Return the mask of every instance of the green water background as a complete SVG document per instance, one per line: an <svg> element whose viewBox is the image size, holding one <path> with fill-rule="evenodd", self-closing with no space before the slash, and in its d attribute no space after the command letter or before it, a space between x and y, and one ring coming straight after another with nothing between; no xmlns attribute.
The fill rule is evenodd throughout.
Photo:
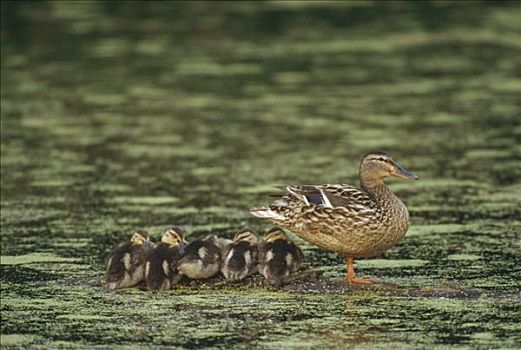
<svg viewBox="0 0 521 350"><path fill-rule="evenodd" d="M1 2L1 349L184 348L322 348L521 348L521 234L521 147L521 6L514 2ZM358 289L342 287L343 259L296 239L307 255L304 270L315 269L323 273L320 283L278 292L264 286L259 278L242 285L210 282L157 294L135 289L111 293L86 282L103 274L103 260L111 246L127 237L134 228L146 227L156 238L173 223L184 228L189 236L212 233L230 237L245 225L263 232L271 226L249 215L246 208L266 203L274 185L336 182L357 184L358 161L363 152L383 148L422 179L418 182L390 181L390 186L410 208L412 226L403 241L379 258L358 261L358 272L398 286L394 288Z"/></svg>

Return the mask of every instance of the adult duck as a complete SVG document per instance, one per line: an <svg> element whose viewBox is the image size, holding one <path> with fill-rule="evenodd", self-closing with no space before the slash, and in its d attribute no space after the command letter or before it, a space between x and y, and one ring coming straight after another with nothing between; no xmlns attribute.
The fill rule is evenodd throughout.
<svg viewBox="0 0 521 350"><path fill-rule="evenodd" d="M346 283L374 283L370 278L356 278L353 263L353 258L364 257L372 257L383 253L398 243L405 235L409 226L409 214L406 206L387 186L383 180L387 177L396 177L404 179L419 179L401 166L386 152L369 152L362 157L359 170L361 188L343 184L308 185L300 186L287 186L285 189L287 193L277 198L271 205L253 208L249 211L255 216L260 217L287 228L303 239L319 247L336 252L344 257L347 268Z"/></svg>

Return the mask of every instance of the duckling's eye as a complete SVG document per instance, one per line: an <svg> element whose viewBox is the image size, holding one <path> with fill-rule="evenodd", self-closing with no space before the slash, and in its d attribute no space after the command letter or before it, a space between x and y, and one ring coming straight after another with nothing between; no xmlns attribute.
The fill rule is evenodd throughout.
<svg viewBox="0 0 521 350"><path fill-rule="evenodd" d="M378 158L379 161L385 161L384 158Z"/></svg>

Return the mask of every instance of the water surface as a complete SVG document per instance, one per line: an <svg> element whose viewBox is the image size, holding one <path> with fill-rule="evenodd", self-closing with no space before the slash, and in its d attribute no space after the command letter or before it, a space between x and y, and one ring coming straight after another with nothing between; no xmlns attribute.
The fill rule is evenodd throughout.
<svg viewBox="0 0 521 350"><path fill-rule="evenodd" d="M521 348L520 272L521 82L521 7L516 3L452 3L290 2L242 3L2 2L1 151L1 348L55 349L60 348L193 348L202 345L215 348L418 348ZM343 259L297 240L307 255L304 270L316 270L323 275L315 282L297 282L282 291L271 290L257 277L235 286L218 280L200 284L187 284L159 295L134 288L112 294L87 282L103 274L103 260L111 246L143 226L157 238L172 224L180 225L191 236L210 232L230 237L244 226L264 232L271 226L249 215L246 208L267 202L273 185L338 182L356 184L359 157L368 150L384 149L421 178L419 182L388 181L410 209L412 226L402 242L379 258L358 261L358 272L386 283L373 289L343 287Z"/></svg>

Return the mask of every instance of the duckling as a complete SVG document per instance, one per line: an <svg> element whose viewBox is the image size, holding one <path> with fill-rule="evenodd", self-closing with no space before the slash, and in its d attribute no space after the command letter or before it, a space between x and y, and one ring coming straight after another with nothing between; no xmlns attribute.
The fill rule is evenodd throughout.
<svg viewBox="0 0 521 350"><path fill-rule="evenodd" d="M147 286L149 290L157 290L161 291L169 289L178 282L182 277L175 268L178 261L182 256L184 252L184 248L187 243L184 240L183 232L177 227L173 227L164 233L159 244L147 255L145 270L145 275Z"/></svg>
<svg viewBox="0 0 521 350"><path fill-rule="evenodd" d="M131 287L136 285L144 279L145 275L145 257L149 249L154 246L150 241L148 232L144 230L139 230L134 232L129 241L118 244L111 252L108 257L106 274L107 288L111 289L115 289Z"/></svg>
<svg viewBox="0 0 521 350"><path fill-rule="evenodd" d="M267 234L264 240L259 247L259 271L267 280L270 284L276 287L280 287L288 282L289 275L293 272L297 271L304 259L304 255L301 249L289 239L285 232L278 228L272 228Z"/></svg>
<svg viewBox="0 0 521 350"><path fill-rule="evenodd" d="M224 261L221 270L226 279L238 281L257 271L257 262L259 238L255 232L249 229L245 229L237 233L234 238L233 243L229 246L224 255Z"/></svg>
<svg viewBox="0 0 521 350"><path fill-rule="evenodd" d="M178 261L177 268L179 273L193 279L202 279L209 278L217 274L220 270L222 263L222 256L224 251L232 241L227 239L217 237L216 235L209 235L204 238L190 242L186 247L184 256Z"/></svg>

